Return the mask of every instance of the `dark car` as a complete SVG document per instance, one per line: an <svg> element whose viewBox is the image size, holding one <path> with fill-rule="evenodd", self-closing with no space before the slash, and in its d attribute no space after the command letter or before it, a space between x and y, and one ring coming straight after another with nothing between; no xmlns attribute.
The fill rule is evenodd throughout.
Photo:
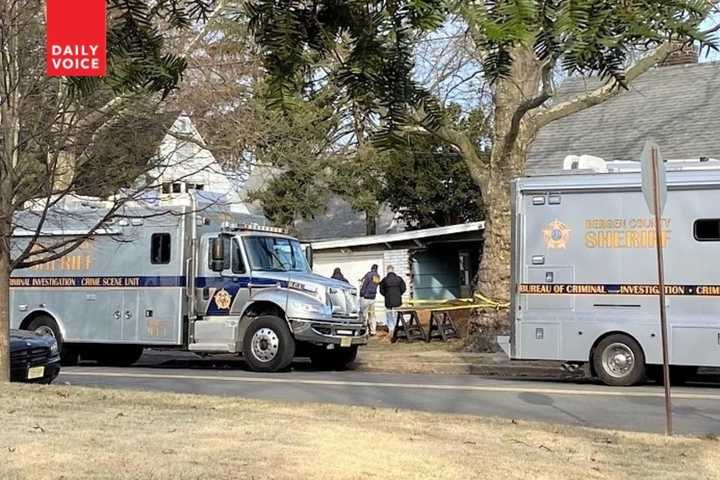
<svg viewBox="0 0 720 480"><path fill-rule="evenodd" d="M57 342L52 336L44 336L31 331L17 330L10 330L11 380L21 382L45 383L49 384L60 374L60 359Z"/></svg>

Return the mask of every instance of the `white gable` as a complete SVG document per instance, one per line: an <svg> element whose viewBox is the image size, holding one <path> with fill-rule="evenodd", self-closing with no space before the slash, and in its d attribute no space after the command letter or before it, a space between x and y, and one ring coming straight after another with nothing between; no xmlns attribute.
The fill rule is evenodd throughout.
<svg viewBox="0 0 720 480"><path fill-rule="evenodd" d="M232 203L233 209L242 213L249 213L240 196L237 187L210 151L202 146L205 142L188 116L180 115L174 123L160 145L158 154L161 166L154 172L157 177L157 182L166 185L180 184L183 192L187 189L199 189L210 193L224 195L227 203Z"/></svg>

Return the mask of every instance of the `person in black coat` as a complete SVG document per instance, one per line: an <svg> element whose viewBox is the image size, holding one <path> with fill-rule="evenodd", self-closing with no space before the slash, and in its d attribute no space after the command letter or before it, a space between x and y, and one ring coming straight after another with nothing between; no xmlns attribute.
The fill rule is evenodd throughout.
<svg viewBox="0 0 720 480"><path fill-rule="evenodd" d="M389 335L392 335L395 329L397 312L394 312L396 308L402 305L402 296L406 290L406 285L403 279L394 273L394 267L390 265L387 268L387 274L384 279L380 282L379 289L380 293L384 296L386 311L386 320Z"/></svg>

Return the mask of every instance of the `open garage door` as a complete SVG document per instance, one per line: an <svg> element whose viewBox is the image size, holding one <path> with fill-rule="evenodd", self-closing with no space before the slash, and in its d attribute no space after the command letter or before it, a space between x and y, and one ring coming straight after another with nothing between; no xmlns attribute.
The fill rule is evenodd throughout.
<svg viewBox="0 0 720 480"><path fill-rule="evenodd" d="M314 251L314 263L313 270L318 274L329 277L332 275L334 268L339 267L350 283L360 291L360 280L369 270L372 264L377 264L379 273L382 279L384 269L383 254L378 252L355 252L346 254L330 253L324 253L320 251ZM382 296L378 293L375 306L376 317L379 324L385 324L385 315L384 300Z"/></svg>

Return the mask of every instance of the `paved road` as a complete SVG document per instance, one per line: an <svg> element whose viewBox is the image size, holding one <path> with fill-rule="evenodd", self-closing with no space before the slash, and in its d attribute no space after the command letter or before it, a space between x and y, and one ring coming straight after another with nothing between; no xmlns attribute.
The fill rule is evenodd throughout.
<svg viewBox="0 0 720 480"><path fill-rule="evenodd" d="M290 401L316 402L503 417L616 429L662 432L664 428L663 389L659 387L612 388L590 383L492 379L475 376L450 376L353 372L316 372L300 364L291 372L275 374L260 374L247 371L241 362L223 362L193 361L183 357L177 360L144 358L139 367L127 368L96 367L88 365L64 369L58 381L78 385L192 393ZM674 388L674 422L677 433L720 434L720 385L700 384L692 387Z"/></svg>

